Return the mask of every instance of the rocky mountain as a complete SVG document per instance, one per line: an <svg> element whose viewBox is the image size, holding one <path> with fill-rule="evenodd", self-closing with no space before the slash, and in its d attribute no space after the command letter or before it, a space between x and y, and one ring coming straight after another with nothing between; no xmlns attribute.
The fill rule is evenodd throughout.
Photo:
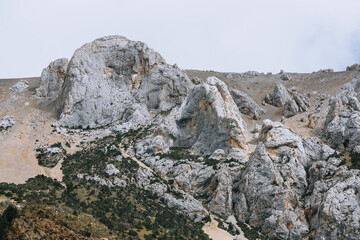
<svg viewBox="0 0 360 240"><path fill-rule="evenodd" d="M360 211L360 73L355 64L342 73L325 70L306 74L290 73L267 74L251 71L244 73L221 73L212 71L182 70L176 65L167 64L161 56L144 43L129 40L120 36L108 36L86 44L76 50L72 58L54 60L42 73L40 79L14 80L0 80L1 123L0 132L0 161L1 181L19 184L0 183L0 194L5 210L11 202L17 205L18 212L15 217L2 222L4 230L1 235L9 239L29 239L50 236L55 238L98 239L278 239L358 239Z"/></svg>

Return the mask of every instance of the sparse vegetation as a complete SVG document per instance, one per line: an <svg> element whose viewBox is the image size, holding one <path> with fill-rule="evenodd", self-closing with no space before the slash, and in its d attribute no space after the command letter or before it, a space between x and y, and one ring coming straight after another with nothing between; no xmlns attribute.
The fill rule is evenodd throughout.
<svg viewBox="0 0 360 240"><path fill-rule="evenodd" d="M52 145L39 148L36 149L37 153L38 153L36 157L40 166L49 167L51 168L57 165L58 162L66 155L66 151L65 150L62 146L60 142L59 142L52 144ZM55 148L59 150L59 152L52 152L48 150L50 149L55 149Z"/></svg>
<svg viewBox="0 0 360 240"><path fill-rule="evenodd" d="M243 222L238 220L237 223L237 224L241 229L244 233L244 236L249 240L255 240L259 239L263 240L267 240L268 238L259 233L259 229L255 228L252 228L248 226L248 225ZM277 239L272 239L275 240Z"/></svg>
<svg viewBox="0 0 360 240"><path fill-rule="evenodd" d="M115 161L115 157L122 154L116 147L122 139L117 135L112 135L85 145L83 150L68 156L63 160L62 169L64 174L63 181L66 188L55 180L40 175L28 180L25 184L17 184L0 183L0 195L6 195L22 204L26 210L22 210L20 214L23 218L27 216L28 221L34 221L32 216L37 216L42 219L48 219L73 231L77 234L88 237L103 237L121 239L139 239L140 235L147 239L208 239L207 235L201 230L202 224L194 223L184 216L176 213L168 208L162 200L151 192L140 189L131 183L130 179L134 178L134 174L139 166L135 161L123 157L121 162ZM120 171L119 176L125 176L129 181L125 187L114 186L110 187L101 185L97 182L78 177L79 173L111 180L113 176L106 175L105 168L108 163L114 164ZM93 218L92 222L98 222L97 226L102 226L102 230L97 232L86 223L78 220L85 216ZM51 217L53 209L59 207L64 210L59 212L59 222Z"/></svg>

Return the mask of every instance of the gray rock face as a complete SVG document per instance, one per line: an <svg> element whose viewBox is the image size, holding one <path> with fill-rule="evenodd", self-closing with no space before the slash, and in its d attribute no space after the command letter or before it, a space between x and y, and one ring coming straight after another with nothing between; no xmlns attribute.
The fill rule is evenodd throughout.
<svg viewBox="0 0 360 240"><path fill-rule="evenodd" d="M291 132L280 123L274 123L269 120L265 120L261 132L261 140L256 149L251 155L244 171L239 175L237 183L234 188L234 209L235 213L241 220L249 222L253 226L259 227L263 233L270 237L277 237L283 239L301 239L306 236L309 227L300 201L301 197L306 190L308 185L304 166L308 161L300 138L296 134Z"/></svg>
<svg viewBox="0 0 360 240"><path fill-rule="evenodd" d="M179 130L179 134L174 145L191 147L200 153L209 155L218 149L228 149L235 148L246 149L245 130L246 126L237 107L232 98L227 86L221 81L215 77L209 77L205 83L197 85L186 99L181 108L181 113L177 123Z"/></svg>
<svg viewBox="0 0 360 240"><path fill-rule="evenodd" d="M344 87L346 88L340 92L335 96L331 98L330 103L330 107L326 118L324 132L325 132L325 136L332 146L340 150L347 149L353 150L355 148L360 144L360 112L359 91L360 79L356 78Z"/></svg>
<svg viewBox="0 0 360 240"><path fill-rule="evenodd" d="M210 158L213 159L220 160L224 158L225 157L225 153L224 150L220 149L215 150L211 155Z"/></svg>
<svg viewBox="0 0 360 240"><path fill-rule="evenodd" d="M165 153L169 151L169 147L168 146L165 142L163 138L164 137L157 135L159 136L152 137L154 138L147 139L136 144L136 154L139 156L148 156L161 153Z"/></svg>
<svg viewBox="0 0 360 240"><path fill-rule="evenodd" d="M15 124L15 120L10 116L6 116L2 118L0 122L0 131L2 130L6 130L11 127Z"/></svg>
<svg viewBox="0 0 360 240"><path fill-rule="evenodd" d="M352 65L347 67L346 70L347 71L360 71L360 65L358 64L354 64Z"/></svg>
<svg viewBox="0 0 360 240"><path fill-rule="evenodd" d="M309 104L309 103L308 99L304 96L294 91L288 91L283 84L279 83L277 83L275 87L273 92L265 96L265 102L274 106L280 107L284 107L283 112L284 116L286 117L290 117L295 115L298 113L304 112L308 110Z"/></svg>
<svg viewBox="0 0 360 240"><path fill-rule="evenodd" d="M282 80L286 81L291 80L291 76L288 74L284 73L280 76L281 80Z"/></svg>
<svg viewBox="0 0 360 240"><path fill-rule="evenodd" d="M119 173L120 171L112 164L107 164L105 171L105 172L111 176L111 175L115 175Z"/></svg>
<svg viewBox="0 0 360 240"><path fill-rule="evenodd" d="M193 84L184 72L177 67L166 64L164 59L145 44L141 42L130 41L124 37L116 36L108 36L84 45L75 52L69 63L63 88L57 102L57 108L59 115L59 125L71 127L77 126L88 127L104 126L115 121L124 122L131 122L132 118L139 119L145 122L151 118L150 114L160 113L169 110L183 101Z"/></svg>
<svg viewBox="0 0 360 240"><path fill-rule="evenodd" d="M285 103L291 100L291 97L283 84L279 83L278 82L275 86L274 90L270 94L266 95L265 99L266 103L270 104L277 107L282 107L286 104Z"/></svg>
<svg viewBox="0 0 360 240"><path fill-rule="evenodd" d="M41 80L39 88L36 89L36 96L38 97L42 97L54 99L57 98L61 90L66 74L67 67L69 62L67 58L61 58L63 59L58 59L50 63L48 67L43 69L41 76Z"/></svg>
<svg viewBox="0 0 360 240"><path fill-rule="evenodd" d="M212 166L208 166L200 161L196 162L185 160L181 160L181 163L164 158L160 160L158 156L156 157L150 157L146 158L145 163L151 167L154 171L157 174L163 178L173 181L175 187L184 191L199 199L203 199L203 204L213 212L221 216L228 216L232 214L232 190L233 176L238 174L240 170L235 167L231 168L226 165L219 165L219 169L215 170Z"/></svg>
<svg viewBox="0 0 360 240"><path fill-rule="evenodd" d="M335 153L335 150L334 150L327 145L321 142L320 139L316 138L312 138L308 137L310 138L304 138L303 141L304 150L310 161L314 162L327 160L331 155Z"/></svg>
<svg viewBox="0 0 360 240"><path fill-rule="evenodd" d="M241 113L247 115L256 120L260 119L263 114L265 114L265 110L260 107L252 98L245 93L241 91L236 89L230 88L229 90L234 101L238 107Z"/></svg>
<svg viewBox="0 0 360 240"><path fill-rule="evenodd" d="M231 174L231 170L227 168L223 168L215 174L210 183L208 190L208 194L212 196L210 201L208 205L211 211L216 213L221 216L229 216L232 212L232 182L233 182Z"/></svg>
<svg viewBox="0 0 360 240"><path fill-rule="evenodd" d="M201 222L204 217L208 216L208 213L206 209L202 206L201 202L197 200L190 195L184 195L184 199L178 199L171 195L167 193L163 196L165 203L169 206L167 207L171 208L180 213L188 216L190 216L188 217L196 222Z"/></svg>
<svg viewBox="0 0 360 240"><path fill-rule="evenodd" d="M16 93L22 92L24 90L29 86L27 81L26 80L22 80L18 82L8 89Z"/></svg>
<svg viewBox="0 0 360 240"><path fill-rule="evenodd" d="M310 177L314 185L310 190L311 194L306 200L306 213L311 223L310 236L314 239L318 240L327 239L358 239L360 232L360 196L359 192L360 188L360 175L359 170L348 170L344 167L338 167L340 160L331 158L327 162L321 161L316 163L310 170Z"/></svg>

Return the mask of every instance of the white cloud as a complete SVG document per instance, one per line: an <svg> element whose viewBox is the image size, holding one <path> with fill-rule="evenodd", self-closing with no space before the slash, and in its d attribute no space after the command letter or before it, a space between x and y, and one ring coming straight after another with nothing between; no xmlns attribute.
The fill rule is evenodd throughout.
<svg viewBox="0 0 360 240"><path fill-rule="evenodd" d="M270 1L266 0L225 0L221 1L209 0L171 0L135 0L131 1L101 0L13 0L0 2L0 78L34 76L39 76L42 69L52 60L62 57L70 58L73 52L83 44L101 36L119 34L134 40L141 40L162 54L169 63L178 63L181 68L205 69L240 72L252 70L277 72L281 69L297 72L309 72L323 68L333 68L341 71L348 65L360 60L360 20L358 16L359 0L311 0L274 0Z"/></svg>

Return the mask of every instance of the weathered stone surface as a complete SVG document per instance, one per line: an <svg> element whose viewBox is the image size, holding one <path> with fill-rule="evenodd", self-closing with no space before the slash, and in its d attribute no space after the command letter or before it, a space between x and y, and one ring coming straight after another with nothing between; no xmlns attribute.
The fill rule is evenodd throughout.
<svg viewBox="0 0 360 240"><path fill-rule="evenodd" d="M130 41L124 37L116 36L108 36L84 45L75 52L69 63L63 88L57 102L57 108L59 115L59 125L71 127L77 126L90 127L104 126L117 120L119 123L130 122L136 115L136 119L149 120L150 113L160 113L169 110L183 101L193 84L186 74L177 67L166 64L164 59L145 44L141 42Z"/></svg>
<svg viewBox="0 0 360 240"><path fill-rule="evenodd" d="M360 197L359 193L360 187L360 175L358 170L348 170L344 167L339 167L340 159L331 158L326 162L322 161L315 164L310 170L310 180L314 183L310 190L311 195L306 200L306 213L311 223L310 235L316 240L329 239L358 239L360 232Z"/></svg>
<svg viewBox="0 0 360 240"><path fill-rule="evenodd" d="M11 127L15 124L15 120L10 116L6 116L2 118L0 122L0 131L3 130L5 130Z"/></svg>
<svg viewBox="0 0 360 240"><path fill-rule="evenodd" d="M360 65L358 64L354 64L350 66L347 66L346 71L360 71Z"/></svg>
<svg viewBox="0 0 360 240"><path fill-rule="evenodd" d="M112 164L107 164L106 167L105 172L111 176L111 175L115 175L119 173L120 171Z"/></svg>
<svg viewBox="0 0 360 240"><path fill-rule="evenodd" d="M285 105L285 103L291 100L291 97L283 84L279 83L278 82L275 86L274 91L269 94L265 96L265 102L274 106L281 107Z"/></svg>
<svg viewBox="0 0 360 240"><path fill-rule="evenodd" d="M283 84L279 83L277 83L274 89L274 91L269 94L265 96L265 102L274 106L280 107L284 107L283 112L284 116L286 117L290 117L295 115L298 113L304 112L308 110L309 104L309 103L308 99L304 96L300 94L295 91L288 91Z"/></svg>
<svg viewBox="0 0 360 240"><path fill-rule="evenodd" d="M215 150L211 155L210 158L213 159L220 160L224 158L225 156L225 151L221 149L219 149Z"/></svg>
<svg viewBox="0 0 360 240"><path fill-rule="evenodd" d="M168 146L165 142L162 136L159 135L152 138L145 139L144 141L141 141L136 144L136 152L137 156L150 156L156 154L169 152L169 148Z"/></svg>
<svg viewBox="0 0 360 240"><path fill-rule="evenodd" d="M247 115L256 120L260 119L265 112L265 110L260 107L252 98L245 93L239 90L231 88L229 88L229 90L234 101L238 107L241 113Z"/></svg>
<svg viewBox="0 0 360 240"><path fill-rule="evenodd" d="M263 233L270 237L278 237L284 239L301 239L306 236L309 227L299 200L306 190L308 185L304 166L308 161L303 147L301 138L287 129L280 123L274 123L269 120L265 120L262 128L260 142L255 150L251 155L244 171L238 177L237 182L234 188L234 210L236 214L241 220L249 222L253 226L259 227Z"/></svg>
<svg viewBox="0 0 360 240"><path fill-rule="evenodd" d="M39 88L36 89L36 96L38 97L42 97L54 99L57 98L61 90L66 74L67 67L69 62L67 58L62 58L54 61L49 64L48 67L43 69L41 76L41 80Z"/></svg>
<svg viewBox="0 0 360 240"><path fill-rule="evenodd" d="M176 140L175 145L188 147L192 147L197 152L210 155L217 149L227 150L234 147L237 148L246 149L245 130L246 126L236 105L233 100L227 87L222 81L214 77L209 77L205 83L196 86L186 99L181 108L181 114L177 121L177 125L179 129L179 134Z"/></svg>
<svg viewBox="0 0 360 240"><path fill-rule="evenodd" d="M288 74L284 73L280 76L281 80L287 81L291 80L291 76Z"/></svg>
<svg viewBox="0 0 360 240"><path fill-rule="evenodd" d="M227 160L235 160L241 163L243 163L247 162L248 158L248 156L245 152L241 150L236 148L232 148L227 156Z"/></svg>
<svg viewBox="0 0 360 240"><path fill-rule="evenodd" d="M154 171L157 174L161 177L174 182L174 186L188 193L197 198L203 199L206 204L204 205L213 212L221 216L229 216L232 212L232 183L233 175L236 175L240 171L237 169L232 169L227 166L229 165L219 166L219 170L214 170L213 166L208 166L202 162L195 162L184 160L182 160L180 164L169 159L159 159L159 157L148 157L145 161Z"/></svg>
<svg viewBox="0 0 360 240"><path fill-rule="evenodd" d="M16 93L21 92L27 88L28 88L29 85L27 81L26 80L22 80L18 82L8 89Z"/></svg>
<svg viewBox="0 0 360 240"><path fill-rule="evenodd" d="M208 211L202 206L201 202L197 200L190 195L184 195L184 198L180 199L178 199L171 195L167 193L163 195L163 197L166 204L171 208L178 212L186 215L196 222L201 222L203 218L204 218L209 215Z"/></svg>
<svg viewBox="0 0 360 240"><path fill-rule="evenodd" d="M343 90L333 97L331 99L329 103L330 107L326 118L324 132L327 139L332 146L339 150L348 149L353 150L356 146L360 145L360 112L359 91L360 79L356 78L345 86Z"/></svg>
<svg viewBox="0 0 360 240"><path fill-rule="evenodd" d="M303 138L303 144L306 155L310 158L308 159L314 162L326 160L332 155L335 153L335 150L331 148L327 145L321 142L321 140L317 138L313 137Z"/></svg>
<svg viewBox="0 0 360 240"><path fill-rule="evenodd" d="M212 196L209 204L208 205L211 211L216 213L221 216L227 216L231 215L232 211L232 182L231 170L227 168L223 168L215 174L210 183L208 189L208 195Z"/></svg>

